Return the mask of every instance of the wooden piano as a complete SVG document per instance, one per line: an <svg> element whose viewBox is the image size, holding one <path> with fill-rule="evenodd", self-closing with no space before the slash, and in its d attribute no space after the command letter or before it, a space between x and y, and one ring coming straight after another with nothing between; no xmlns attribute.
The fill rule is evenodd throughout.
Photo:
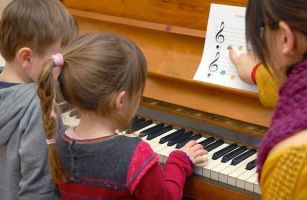
<svg viewBox="0 0 307 200"><path fill-rule="evenodd" d="M173 126L175 130L183 128L187 131L200 132L203 140L213 137L213 142L222 140L225 146L234 143L239 147L247 146L246 152L256 147L264 133L269 125L272 110L262 106L254 93L240 91L209 84L193 81L193 77L199 65L205 40L205 31L209 13L210 3L215 3L244 6L247 0L216 0L212 1L204 0L106 0L96 1L92 0L63 0L64 4L77 19L81 33L102 31L119 33L125 35L133 40L141 47L148 61L149 72L141 106L137 114L156 123L162 122ZM185 187L185 195L195 199L207 199L211 200L218 199L261 199L254 186L246 187L245 182L241 180L241 188L236 185L239 181L230 184L228 180L221 182L218 175L215 179L210 171L205 172L198 168L196 174L189 178ZM239 168L245 170L246 161L244 167Z"/></svg>

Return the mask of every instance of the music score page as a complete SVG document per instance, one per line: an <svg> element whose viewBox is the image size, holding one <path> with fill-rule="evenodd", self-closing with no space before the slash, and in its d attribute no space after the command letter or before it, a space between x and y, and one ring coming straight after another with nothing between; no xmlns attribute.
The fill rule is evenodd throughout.
<svg viewBox="0 0 307 200"><path fill-rule="evenodd" d="M205 45L201 61L198 69L194 76L194 80L210 83L227 87L255 92L257 92L256 86L247 84L239 78L235 65L230 61L228 47L230 44L237 54L246 51L245 28L245 7L232 6L217 4L211 4L207 28Z"/></svg>

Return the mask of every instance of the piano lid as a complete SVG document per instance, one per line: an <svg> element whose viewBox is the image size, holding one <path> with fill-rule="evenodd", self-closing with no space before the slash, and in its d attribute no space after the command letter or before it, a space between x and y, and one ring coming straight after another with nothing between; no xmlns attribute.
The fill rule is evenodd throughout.
<svg viewBox="0 0 307 200"><path fill-rule="evenodd" d="M157 0L153 1L145 0L124 1L120 0L81 1L75 0L63 0L64 4L68 7L72 14L76 16L79 24L81 33L103 31L119 33L125 35L135 41L142 48L147 60L149 69L148 79L145 88L144 97L199 111L240 121L264 127L269 127L272 110L262 106L256 94L249 92L226 88L206 83L194 81L193 77L199 65L201 59L205 38L206 25L208 18L210 3L216 3L234 5L245 6L247 0L217 0L213 1L193 0L188 1L184 0Z"/></svg>

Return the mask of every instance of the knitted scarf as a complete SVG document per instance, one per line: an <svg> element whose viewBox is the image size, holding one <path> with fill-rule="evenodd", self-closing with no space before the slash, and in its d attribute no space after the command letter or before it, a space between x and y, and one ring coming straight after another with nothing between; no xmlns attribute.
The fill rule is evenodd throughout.
<svg viewBox="0 0 307 200"><path fill-rule="evenodd" d="M260 145L259 151L257 159L257 170L260 178L261 171L268 154L273 147L280 142L285 139L307 128L307 58L301 62L293 66L291 72L289 72L287 81L281 86L279 93L279 100L276 108L272 118L272 122L270 127L263 139Z"/></svg>

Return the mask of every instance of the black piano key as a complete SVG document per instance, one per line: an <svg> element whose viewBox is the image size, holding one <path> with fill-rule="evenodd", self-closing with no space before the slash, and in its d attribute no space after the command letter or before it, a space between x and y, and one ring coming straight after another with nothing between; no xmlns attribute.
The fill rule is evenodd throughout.
<svg viewBox="0 0 307 200"><path fill-rule="evenodd" d="M175 138L173 139L175 140L170 140L167 144L167 146L172 146L178 143L179 143L189 137L193 135L193 133L194 132L190 131L185 133L181 135L180 135Z"/></svg>
<svg viewBox="0 0 307 200"><path fill-rule="evenodd" d="M218 140L204 147L204 149L208 151L209 152L214 149L222 145L223 143L224 145L224 141L221 139L219 140Z"/></svg>
<svg viewBox="0 0 307 200"><path fill-rule="evenodd" d="M139 136L139 137L143 137L148 135L149 134L154 133L152 132L158 131L164 127L164 124L162 123L160 123L156 125L141 132Z"/></svg>
<svg viewBox="0 0 307 200"><path fill-rule="evenodd" d="M238 156L232 160L231 165L235 165L234 166L246 159L256 153L256 150L255 149L251 149Z"/></svg>
<svg viewBox="0 0 307 200"><path fill-rule="evenodd" d="M183 134L185 131L185 129L180 129L174 132L169 135L162 137L159 142L161 144L163 144L171 140L172 140L180 134Z"/></svg>
<svg viewBox="0 0 307 200"><path fill-rule="evenodd" d="M145 138L148 140L151 140L169 131L173 129L174 128L170 125L169 125L165 127L161 130L153 133L147 136L149 137Z"/></svg>
<svg viewBox="0 0 307 200"><path fill-rule="evenodd" d="M222 158L222 162L225 163L234 158L242 153L247 150L247 147L246 146L242 146L237 149L227 154Z"/></svg>
<svg viewBox="0 0 307 200"><path fill-rule="evenodd" d="M143 122L140 122L132 127L132 131L134 132L146 127L152 124L154 122L151 120L147 120Z"/></svg>
<svg viewBox="0 0 307 200"><path fill-rule="evenodd" d="M252 161L247 164L245 169L247 170L251 170L256 167L256 159Z"/></svg>
<svg viewBox="0 0 307 200"><path fill-rule="evenodd" d="M215 160L216 160L228 153L237 148L238 146L238 145L234 143L220 150L213 154L212 159Z"/></svg>
<svg viewBox="0 0 307 200"><path fill-rule="evenodd" d="M199 143L200 144L204 145L202 146L204 147L210 144L215 141L215 138L214 137L210 137Z"/></svg>
<svg viewBox="0 0 307 200"><path fill-rule="evenodd" d="M182 141L176 145L177 150L178 149L182 147L187 143L192 140L196 140L200 138L201 138L201 134L195 134L190 137Z"/></svg>
<svg viewBox="0 0 307 200"><path fill-rule="evenodd" d="M139 118L136 114L132 119L132 123L133 122Z"/></svg>
<svg viewBox="0 0 307 200"><path fill-rule="evenodd" d="M145 121L145 118L136 118L134 119L133 119L132 123L132 127L138 124L139 123L141 123Z"/></svg>

